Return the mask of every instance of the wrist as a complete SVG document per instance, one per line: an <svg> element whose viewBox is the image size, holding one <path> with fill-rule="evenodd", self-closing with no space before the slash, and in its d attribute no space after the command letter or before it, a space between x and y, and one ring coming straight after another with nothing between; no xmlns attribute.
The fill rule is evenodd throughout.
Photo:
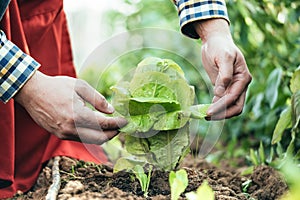
<svg viewBox="0 0 300 200"><path fill-rule="evenodd" d="M228 22L224 19L220 18L215 18L213 19L209 19L205 20L197 21L193 24L196 31L200 38L201 38L202 42L206 42L210 36L217 36L221 35L223 37L228 37L228 39L232 40L232 39Z"/></svg>
<svg viewBox="0 0 300 200"><path fill-rule="evenodd" d="M28 80L24 85L18 92L15 96L14 99L14 100L22 105L24 105L24 102L26 102L30 101L31 98L26 98L28 97L32 97L32 94L34 94L37 88L39 80L44 74L38 71L38 70L34 72L34 73Z"/></svg>

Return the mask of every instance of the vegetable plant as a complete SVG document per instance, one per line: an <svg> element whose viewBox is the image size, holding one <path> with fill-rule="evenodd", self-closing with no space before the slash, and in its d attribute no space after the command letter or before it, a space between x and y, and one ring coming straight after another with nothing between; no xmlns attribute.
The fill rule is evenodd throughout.
<svg viewBox="0 0 300 200"><path fill-rule="evenodd" d="M114 166L114 173L124 170L134 174L136 179L139 181L141 188L141 189L144 193L144 197L147 197L148 195L148 191L150 183L152 168L154 167L151 165L148 166L148 174L146 174L144 170L145 162L141 160L137 160L134 158L127 157L123 157L119 159L118 159Z"/></svg>
<svg viewBox="0 0 300 200"><path fill-rule="evenodd" d="M150 183L151 176L152 166L149 167L148 174L145 173L143 167L141 165L137 165L132 169L134 170L132 170L136 177L139 181L141 188L144 193L144 197L148 197L148 191Z"/></svg>
<svg viewBox="0 0 300 200"><path fill-rule="evenodd" d="M196 192L190 192L186 194L187 199L190 200L197 200L202 199L209 200L213 200L215 199L214 195L214 191L212 189L209 185L207 181L204 181L199 188L198 188Z"/></svg>
<svg viewBox="0 0 300 200"><path fill-rule="evenodd" d="M125 146L127 151L138 159L144 160L153 165L167 171L175 169L179 163L189 151L189 122L190 118L201 119L205 117L207 109L209 105L205 104L201 105L193 105L195 100L195 95L194 88L189 85L180 66L173 61L168 59L162 59L154 57L148 57L139 63L133 75L127 77L127 80L120 81L116 86L112 87L114 94L112 102L118 114L124 117L128 120L128 124L119 131L125 133Z"/></svg>
<svg viewBox="0 0 300 200"><path fill-rule="evenodd" d="M175 172L173 171L170 172L169 177L169 182L171 190L171 200L177 200L179 197L181 193L183 193L188 185L188 177L187 172L183 169L181 169Z"/></svg>

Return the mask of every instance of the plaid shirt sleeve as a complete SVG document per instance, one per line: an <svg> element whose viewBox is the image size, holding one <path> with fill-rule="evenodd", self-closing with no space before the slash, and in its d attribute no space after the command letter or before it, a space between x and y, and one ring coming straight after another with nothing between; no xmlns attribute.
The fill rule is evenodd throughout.
<svg viewBox="0 0 300 200"><path fill-rule="evenodd" d="M222 18L228 21L229 22L225 0L174 0L174 2L178 9L178 12L180 20L180 24L182 33L192 38L198 39L199 37L194 28L192 24L192 22L200 20L208 19L213 18Z"/></svg>
<svg viewBox="0 0 300 200"><path fill-rule="evenodd" d="M11 99L21 88L34 73L40 65L40 64L36 62L33 58L23 52L15 45L11 41L7 40L6 36L3 31L0 30L0 100L5 103Z"/></svg>

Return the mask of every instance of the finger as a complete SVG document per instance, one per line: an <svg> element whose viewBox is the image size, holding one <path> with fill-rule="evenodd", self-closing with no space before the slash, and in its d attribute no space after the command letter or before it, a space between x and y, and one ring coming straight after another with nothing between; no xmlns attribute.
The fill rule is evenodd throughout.
<svg viewBox="0 0 300 200"><path fill-rule="evenodd" d="M207 120L218 120L232 118L230 117L236 116L242 113L244 105L246 93L246 91L244 91L241 95L236 102L227 109L214 115L207 117Z"/></svg>
<svg viewBox="0 0 300 200"><path fill-rule="evenodd" d="M236 74L232 82L228 87L224 95L224 96L217 98L216 96L217 101L213 102L213 103L210 107L207 112L208 115L211 116L220 112L226 109L232 104L236 102L243 92L247 90L248 85L250 82L246 75L242 74Z"/></svg>
<svg viewBox="0 0 300 200"><path fill-rule="evenodd" d="M97 117L97 120L100 125L100 127L104 130L116 130L125 126L128 122L124 118L120 117L109 117L101 116L101 114L100 113L96 113Z"/></svg>
<svg viewBox="0 0 300 200"><path fill-rule="evenodd" d="M87 128L79 127L78 129L77 127L78 136L79 137L74 140L77 141L90 144L96 144L100 145L116 136L119 132L118 131L108 130L110 131L105 131L95 130Z"/></svg>
<svg viewBox="0 0 300 200"><path fill-rule="evenodd" d="M244 91L236 102L235 104L230 107L229 108L226 113L225 117L226 119L229 118L236 116L241 114L243 110L246 96L246 91Z"/></svg>
<svg viewBox="0 0 300 200"><path fill-rule="evenodd" d="M102 95L98 92L86 82L81 80L77 80L75 88L75 90L80 97L84 100L88 102L92 105L99 111L109 114L113 113L114 111L114 109L112 105L108 103L104 96Z"/></svg>
<svg viewBox="0 0 300 200"><path fill-rule="evenodd" d="M205 46L202 46L202 63L204 68L207 73L207 74L213 85L215 85L216 80L218 73L218 69L216 65L213 60L215 60L211 56L207 49L207 45L203 45Z"/></svg>
<svg viewBox="0 0 300 200"><path fill-rule="evenodd" d="M217 78L216 77L214 92L215 96L219 96L220 97L224 96L224 94L228 86L231 82L233 78L233 74L234 60L236 58L227 54L216 60L216 64L219 70Z"/></svg>
<svg viewBox="0 0 300 200"><path fill-rule="evenodd" d="M207 119L208 119L215 113L212 113L212 110L214 110L214 103L215 103L221 98L217 96L214 96L212 100L212 103L209 107L206 114L207 115Z"/></svg>
<svg viewBox="0 0 300 200"><path fill-rule="evenodd" d="M89 128L99 130L116 130L126 125L127 121L123 118L119 117L108 117L97 111L93 111L89 108L85 106L81 106L83 105L79 103L76 105L74 105L74 116L75 126Z"/></svg>
<svg viewBox="0 0 300 200"><path fill-rule="evenodd" d="M210 106L207 112L207 115L210 116L216 115L218 113L225 111L234 103L236 102L239 97L239 96L241 92L235 92L233 93L228 93L224 95L224 96L220 98Z"/></svg>
<svg viewBox="0 0 300 200"><path fill-rule="evenodd" d="M221 97L215 96L214 96L212 100L212 104L213 103L217 102L220 98Z"/></svg>

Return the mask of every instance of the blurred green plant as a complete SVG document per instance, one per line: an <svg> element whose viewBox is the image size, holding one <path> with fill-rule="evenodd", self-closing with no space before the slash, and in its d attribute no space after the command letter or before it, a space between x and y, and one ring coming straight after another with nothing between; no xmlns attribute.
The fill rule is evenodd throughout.
<svg viewBox="0 0 300 200"><path fill-rule="evenodd" d="M298 200L300 196L300 181L299 183L300 175L300 168L299 163L295 162L295 159L292 157L288 156L285 163L284 164L280 170L283 175L284 176L289 187L289 191L288 191L279 199L282 200Z"/></svg>
<svg viewBox="0 0 300 200"><path fill-rule="evenodd" d="M284 157L290 156L294 156L295 161L300 159L300 150L295 149L297 143L295 143L297 134L299 134L300 130L299 124L300 120L300 65L295 71L292 76L290 83L290 89L292 93L291 97L292 98L287 100L287 105L285 109L283 110L277 123L274 131L272 140L272 144L279 144L283 139L283 134L289 134L291 138L286 151Z"/></svg>
<svg viewBox="0 0 300 200"><path fill-rule="evenodd" d="M255 165L268 164L278 169L279 169L287 162L287 158L293 158L293 161L299 162L300 156L299 144L297 141L297 135L300 131L299 125L300 117L300 65L294 72L290 80L290 85L291 97L287 99L286 106L281 113L277 123L273 132L272 141L272 145L277 145L275 153L277 154L274 157L274 149L275 148L271 147L270 153L268 158L266 158L264 147L261 141L258 151L254 151L251 147L250 152L249 160ZM288 142L285 149L281 144L283 142Z"/></svg>

